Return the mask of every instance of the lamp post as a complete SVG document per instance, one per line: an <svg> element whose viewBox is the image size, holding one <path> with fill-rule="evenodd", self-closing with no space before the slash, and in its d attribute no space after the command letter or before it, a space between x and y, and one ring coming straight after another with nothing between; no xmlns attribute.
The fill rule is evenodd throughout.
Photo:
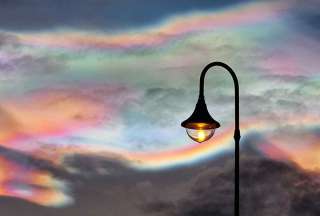
<svg viewBox="0 0 320 216"><path fill-rule="evenodd" d="M203 70L200 77L200 85L198 101L194 111L190 117L181 123L181 126L185 128L189 137L195 141L199 142L203 142L209 139L214 135L215 129L219 128L220 124L215 120L211 116L208 111L205 103L204 92L204 80L206 73L211 67L218 66L222 67L228 71L232 77L234 83L235 97L235 127L234 131L235 149L235 163L234 190L234 215L239 216L239 154L239 145L241 134L240 136L239 119L239 86L237 77L235 73L227 64L220 62L212 62L207 65Z"/></svg>

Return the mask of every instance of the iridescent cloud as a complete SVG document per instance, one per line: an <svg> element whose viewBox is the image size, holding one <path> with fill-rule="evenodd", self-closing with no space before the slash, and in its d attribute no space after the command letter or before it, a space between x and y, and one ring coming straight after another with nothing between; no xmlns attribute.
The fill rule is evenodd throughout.
<svg viewBox="0 0 320 216"><path fill-rule="evenodd" d="M1 166L0 171L0 196L5 196L18 198L26 200L36 204L47 206L55 206L57 207L72 203L72 198L68 195L66 182L60 180L53 176L53 174L48 171L40 170L34 167L28 167L27 165L12 161L5 157L0 156L0 162Z"/></svg>
<svg viewBox="0 0 320 216"><path fill-rule="evenodd" d="M207 82L218 89L217 96L212 96L208 87L207 103L223 121L222 127L211 141L200 144L191 144L179 124L194 105L197 88L198 71L210 60L228 60L239 76L241 91L241 125L243 140L252 133L261 133L267 142L255 144L256 149L268 157L293 161L306 169L320 169L320 162L317 158L318 138L309 130L319 127L319 76L317 56L319 45L314 39L303 34L295 34L296 30L290 27L287 14L291 6L286 2L259 2L243 4L213 12L200 12L176 16L149 28L115 34L110 33L58 28L52 31L8 32L15 40L4 40L4 45L0 44L1 101L0 110L0 142L2 147L22 151L35 158L48 161L56 166L74 172L74 168L64 161L67 156L81 154L119 161L136 170L150 170L167 169L216 158L233 150L233 138L232 116L226 110L232 110L232 88L226 84L230 80L208 78ZM21 198L40 205L58 206L71 202L66 189L68 185L48 171L29 167L8 157L0 157L0 195ZM298 128L305 132L296 137L291 128ZM276 132L286 127L282 134ZM222 102L215 105L212 101Z"/></svg>
<svg viewBox="0 0 320 216"><path fill-rule="evenodd" d="M69 31L60 31L44 33L33 33L17 34L18 37L23 44L32 46L74 49L76 50L89 48L104 49L114 49L148 47L161 45L175 38L183 36L187 34L196 32L237 27L262 23L280 15L288 7L286 4L274 2L275 3L254 3L242 5L227 10L223 10L216 13L200 14L196 15L192 14L187 16L179 17L170 20L156 27L138 32L127 32L123 34L110 35L101 33L75 32Z"/></svg>

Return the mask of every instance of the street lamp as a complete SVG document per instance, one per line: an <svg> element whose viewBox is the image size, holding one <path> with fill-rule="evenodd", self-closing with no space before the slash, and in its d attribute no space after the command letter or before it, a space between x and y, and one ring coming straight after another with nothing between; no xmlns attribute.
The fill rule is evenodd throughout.
<svg viewBox="0 0 320 216"><path fill-rule="evenodd" d="M218 66L222 67L228 71L232 77L234 83L235 97L235 128L234 132L235 148L235 161L234 194L234 215L239 216L239 144L240 140L239 115L239 86L237 77L233 70L226 64L221 62L212 62L207 65L203 70L200 77L200 85L198 101L194 111L190 117L181 123L181 126L185 128L189 137L195 141L200 143L205 141L209 139L214 135L215 129L219 128L220 124L215 120L211 116L208 111L205 103L204 94L204 80L206 73L211 67Z"/></svg>

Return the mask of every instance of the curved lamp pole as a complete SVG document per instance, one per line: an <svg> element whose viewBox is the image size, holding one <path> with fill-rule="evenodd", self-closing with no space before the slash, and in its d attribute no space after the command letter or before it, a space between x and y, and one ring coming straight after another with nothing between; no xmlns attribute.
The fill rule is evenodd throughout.
<svg viewBox="0 0 320 216"><path fill-rule="evenodd" d="M239 154L239 145L241 134L240 136L239 119L239 86L237 77L235 73L227 64L220 62L212 62L207 65L203 70L200 77L200 82L199 97L194 111L190 117L181 123L182 127L186 128L187 133L190 138L198 142L202 142L210 139L213 135L216 129L220 127L220 125L217 121L212 118L208 111L205 103L204 94L204 80L206 73L211 67L218 66L222 67L228 71L232 77L234 83L235 97L235 128L234 132L235 148L235 174L234 183L235 187L234 194L234 215L239 216Z"/></svg>

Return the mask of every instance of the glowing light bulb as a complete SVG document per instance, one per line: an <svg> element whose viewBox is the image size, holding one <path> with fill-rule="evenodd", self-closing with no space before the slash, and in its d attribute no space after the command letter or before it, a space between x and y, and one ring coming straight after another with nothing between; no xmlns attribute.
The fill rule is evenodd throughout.
<svg viewBox="0 0 320 216"><path fill-rule="evenodd" d="M215 129L201 129L203 128L195 129L191 129L187 128L186 130L189 137L193 140L200 143L205 141L209 139L214 135Z"/></svg>

